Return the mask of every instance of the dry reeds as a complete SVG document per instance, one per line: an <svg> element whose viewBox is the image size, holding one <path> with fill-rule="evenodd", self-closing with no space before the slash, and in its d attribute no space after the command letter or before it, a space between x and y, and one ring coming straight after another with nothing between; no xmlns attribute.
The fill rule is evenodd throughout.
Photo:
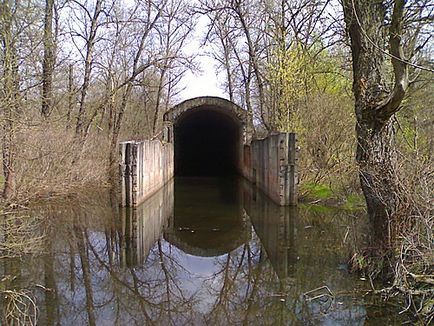
<svg viewBox="0 0 434 326"><path fill-rule="evenodd" d="M434 319L434 239L433 235L434 223L434 180L432 176L432 165L428 162L417 161L409 159L400 153L399 165L397 169L400 173L394 195L397 204L387 222L388 224L389 234L384 234L384 239L389 242L387 248L389 252L385 254L373 255L354 255L353 260L357 268L364 269L372 279L380 273L382 268L388 270L392 285L386 288L374 291L386 297L394 297L398 294L404 298L405 304L402 309L401 313L408 312L413 314L420 324L430 324ZM383 200L383 192L379 192L377 198ZM377 182L381 182L381 176L378 176ZM373 185L375 191L375 181Z"/></svg>
<svg viewBox="0 0 434 326"><path fill-rule="evenodd" d="M16 193L20 200L25 200L41 198L48 198L54 196L63 196L84 187L91 187L105 184L107 177L108 157L107 153L108 143L107 138L103 135L95 134L90 137L82 144L78 144L73 131L53 123L45 125L39 125L21 130L17 138L16 169Z"/></svg>
<svg viewBox="0 0 434 326"><path fill-rule="evenodd" d="M43 218L36 216L32 216L26 215L21 212L14 212L3 214L1 222L0 233L0 258L5 258L18 257L29 254L41 254L44 250L44 245L45 233L43 225Z"/></svg>

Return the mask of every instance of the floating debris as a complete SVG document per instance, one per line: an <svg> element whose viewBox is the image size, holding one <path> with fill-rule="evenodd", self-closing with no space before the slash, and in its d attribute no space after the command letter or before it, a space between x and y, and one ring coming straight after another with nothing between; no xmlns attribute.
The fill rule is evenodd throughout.
<svg viewBox="0 0 434 326"><path fill-rule="evenodd" d="M326 297L334 298L334 295L332 291L326 286L322 286L322 287L317 288L307 292L303 293L303 297L304 297L306 301L311 301Z"/></svg>

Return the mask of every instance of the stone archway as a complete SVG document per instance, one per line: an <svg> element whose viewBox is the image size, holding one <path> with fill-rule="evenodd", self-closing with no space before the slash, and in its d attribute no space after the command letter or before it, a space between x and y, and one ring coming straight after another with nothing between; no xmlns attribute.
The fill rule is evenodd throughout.
<svg viewBox="0 0 434 326"><path fill-rule="evenodd" d="M175 153L175 175L204 176L210 176L236 174L242 174L243 146L247 141L250 134L247 127L247 112L232 102L222 98L214 97L198 97L183 102L175 106L164 115L164 119L168 141L174 143Z"/></svg>

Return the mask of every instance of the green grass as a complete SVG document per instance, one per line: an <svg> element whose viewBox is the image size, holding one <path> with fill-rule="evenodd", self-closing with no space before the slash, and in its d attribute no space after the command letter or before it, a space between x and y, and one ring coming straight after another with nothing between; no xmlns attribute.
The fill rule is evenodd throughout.
<svg viewBox="0 0 434 326"><path fill-rule="evenodd" d="M309 183L307 183L302 186L302 191L306 191L309 198L318 199L324 200L333 198L333 193L332 189L328 186L323 184Z"/></svg>

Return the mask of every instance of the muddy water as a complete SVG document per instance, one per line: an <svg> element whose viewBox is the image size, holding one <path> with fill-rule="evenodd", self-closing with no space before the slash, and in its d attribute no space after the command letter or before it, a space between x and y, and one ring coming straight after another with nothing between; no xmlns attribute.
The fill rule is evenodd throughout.
<svg viewBox="0 0 434 326"><path fill-rule="evenodd" d="M36 207L31 214L50 215L50 222L43 225L47 236L44 248L45 254L17 260L1 260L0 275L14 275L7 286L17 289L26 288L37 306L38 325L288 325L388 325L401 324L394 309L374 302L365 294L369 286L360 276L348 272L346 263L352 245L363 240L363 222L349 212L317 207L282 208L275 205L249 184L239 179L196 178L177 178L135 210L118 208L117 203L107 194L95 195L90 202L79 201ZM9 301L3 298L0 302L4 315Z"/></svg>

